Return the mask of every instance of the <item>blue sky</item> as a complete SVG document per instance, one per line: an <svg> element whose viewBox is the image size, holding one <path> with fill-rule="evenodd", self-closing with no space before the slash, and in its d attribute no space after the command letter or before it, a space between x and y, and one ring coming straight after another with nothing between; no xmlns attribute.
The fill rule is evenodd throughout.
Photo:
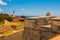
<svg viewBox="0 0 60 40"><path fill-rule="evenodd" d="M13 9L15 11L15 15L21 15L34 16L44 16L46 13L47 12L49 11L51 14L52 15L60 16L60 0L0 0L0 12L4 12L7 13L12 14Z"/></svg>

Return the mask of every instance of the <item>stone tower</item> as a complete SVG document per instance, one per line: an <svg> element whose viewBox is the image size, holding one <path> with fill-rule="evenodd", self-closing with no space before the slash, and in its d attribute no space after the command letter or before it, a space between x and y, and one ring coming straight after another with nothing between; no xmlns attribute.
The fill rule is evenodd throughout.
<svg viewBox="0 0 60 40"><path fill-rule="evenodd" d="M51 16L50 12L48 12L47 11L46 16Z"/></svg>

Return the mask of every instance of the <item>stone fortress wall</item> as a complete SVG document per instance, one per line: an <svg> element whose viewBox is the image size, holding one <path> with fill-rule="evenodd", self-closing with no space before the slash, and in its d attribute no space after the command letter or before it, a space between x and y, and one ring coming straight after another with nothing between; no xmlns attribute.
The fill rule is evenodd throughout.
<svg viewBox="0 0 60 40"><path fill-rule="evenodd" d="M36 17L38 18L34 18L26 19L25 22L25 26L24 30L25 28L22 38L22 40L48 40L53 37L54 37L58 34L60 34L60 28L59 30L60 26L60 23L59 25L60 21L60 20L56 19L53 18L55 17L42 17L40 18ZM51 27L48 26L49 24L50 26ZM56 20L57 20L57 21L56 22ZM46 26L47 26L47 27L46 28Z"/></svg>

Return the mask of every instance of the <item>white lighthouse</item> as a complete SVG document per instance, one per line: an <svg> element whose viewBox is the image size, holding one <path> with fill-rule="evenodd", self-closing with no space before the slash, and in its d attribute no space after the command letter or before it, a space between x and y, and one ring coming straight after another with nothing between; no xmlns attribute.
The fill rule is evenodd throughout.
<svg viewBox="0 0 60 40"><path fill-rule="evenodd" d="M15 11L13 11L12 16L15 17Z"/></svg>

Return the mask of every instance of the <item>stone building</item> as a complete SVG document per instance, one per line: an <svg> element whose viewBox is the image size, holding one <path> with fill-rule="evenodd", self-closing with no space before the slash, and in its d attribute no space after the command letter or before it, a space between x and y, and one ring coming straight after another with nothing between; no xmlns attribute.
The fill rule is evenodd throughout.
<svg viewBox="0 0 60 40"><path fill-rule="evenodd" d="M46 16L51 16L50 12L48 12L47 11Z"/></svg>

